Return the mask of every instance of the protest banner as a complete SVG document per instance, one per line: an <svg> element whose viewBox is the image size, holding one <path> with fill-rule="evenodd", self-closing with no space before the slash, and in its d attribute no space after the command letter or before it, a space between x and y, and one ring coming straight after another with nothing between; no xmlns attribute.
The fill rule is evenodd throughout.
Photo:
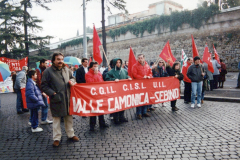
<svg viewBox="0 0 240 160"><path fill-rule="evenodd" d="M0 61L1 61L9 65L10 72L11 71L21 71L23 66L27 66L28 62L28 57L24 58L20 60L11 59L4 57L0 57Z"/></svg>
<svg viewBox="0 0 240 160"><path fill-rule="evenodd" d="M72 87L71 86L70 108L70 115L89 116L95 116L117 112L128 109L140 106L155 104L161 103L178 99L180 98L180 87L179 80L174 77L161 77L163 78L140 79L136 79L131 81L127 80L121 80L118 82L113 81L94 83L77 84Z"/></svg>

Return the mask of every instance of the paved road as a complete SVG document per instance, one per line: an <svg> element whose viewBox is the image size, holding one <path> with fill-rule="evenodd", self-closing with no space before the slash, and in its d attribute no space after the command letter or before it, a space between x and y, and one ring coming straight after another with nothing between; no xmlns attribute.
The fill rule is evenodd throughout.
<svg viewBox="0 0 240 160"><path fill-rule="evenodd" d="M187 160L204 159L240 159L240 107L239 103L210 102L205 101L202 108L191 109L189 105L184 104L182 100L178 100L177 105L180 109L178 112L172 112L168 102L166 107L158 107L155 112L151 112L151 117L140 120L135 120L135 109L131 109L126 112L129 122L118 126L114 125L109 119L107 120L111 127L101 131L98 126L94 133L89 132L89 119L83 119L75 115L74 124L75 134L80 137L80 142L73 143L68 141L64 130L60 148L52 148L52 125L42 125L44 131L40 133L32 133L30 128L27 123L28 122L29 112L22 115L16 115L15 103L16 95L12 93L1 95L2 107L0 110L0 160L22 159L26 160L45 159L87 159L85 160L98 159L104 160L111 159L177 159Z"/></svg>

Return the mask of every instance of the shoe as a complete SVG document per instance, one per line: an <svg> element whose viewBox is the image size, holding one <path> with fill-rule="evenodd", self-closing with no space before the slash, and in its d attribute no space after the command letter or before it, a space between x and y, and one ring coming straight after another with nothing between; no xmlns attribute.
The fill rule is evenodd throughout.
<svg viewBox="0 0 240 160"><path fill-rule="evenodd" d="M152 117L147 113L142 115L145 117Z"/></svg>
<svg viewBox="0 0 240 160"><path fill-rule="evenodd" d="M180 110L176 107L172 107L172 111L177 111Z"/></svg>
<svg viewBox="0 0 240 160"><path fill-rule="evenodd" d="M184 101L185 105L186 104L190 103L188 101Z"/></svg>
<svg viewBox="0 0 240 160"><path fill-rule="evenodd" d="M92 131L94 131L94 126L90 126L90 131L94 132Z"/></svg>
<svg viewBox="0 0 240 160"><path fill-rule="evenodd" d="M125 118L123 118L119 120L121 123L127 122L129 121Z"/></svg>
<svg viewBox="0 0 240 160"><path fill-rule="evenodd" d="M52 124L54 122L52 121L51 121L47 119L45 121L41 121L41 124Z"/></svg>
<svg viewBox="0 0 240 160"><path fill-rule="evenodd" d="M102 124L104 125L100 125L100 128L106 128L110 127L106 124Z"/></svg>
<svg viewBox="0 0 240 160"><path fill-rule="evenodd" d="M155 109L153 108L149 108L150 111L155 111Z"/></svg>
<svg viewBox="0 0 240 160"><path fill-rule="evenodd" d="M138 119L142 120L142 116L140 114L137 116L137 120Z"/></svg>
<svg viewBox="0 0 240 160"><path fill-rule="evenodd" d="M68 139L71 140L75 142L78 142L79 140L80 139L76 136L74 136L71 138Z"/></svg>
<svg viewBox="0 0 240 160"><path fill-rule="evenodd" d="M205 101L201 100L201 104L203 104L203 102Z"/></svg>
<svg viewBox="0 0 240 160"><path fill-rule="evenodd" d="M53 147L58 147L60 143L60 141L56 140L55 140L53 144Z"/></svg>
<svg viewBox="0 0 240 160"><path fill-rule="evenodd" d="M27 124L31 126L31 122L27 122L29 123Z"/></svg>
<svg viewBox="0 0 240 160"><path fill-rule="evenodd" d="M39 127L38 127L34 129L32 128L31 127L32 132L39 132L43 131L43 129Z"/></svg>
<svg viewBox="0 0 240 160"><path fill-rule="evenodd" d="M162 102L162 107L166 107L167 106L163 103Z"/></svg>
<svg viewBox="0 0 240 160"><path fill-rule="evenodd" d="M23 112L29 112L29 109L22 109Z"/></svg>
<svg viewBox="0 0 240 160"><path fill-rule="evenodd" d="M21 111L18 111L17 114L23 114L25 112Z"/></svg>
<svg viewBox="0 0 240 160"><path fill-rule="evenodd" d="M195 104L191 104L191 108L194 108Z"/></svg>
<svg viewBox="0 0 240 160"><path fill-rule="evenodd" d="M197 107L201 108L201 104L197 104Z"/></svg>

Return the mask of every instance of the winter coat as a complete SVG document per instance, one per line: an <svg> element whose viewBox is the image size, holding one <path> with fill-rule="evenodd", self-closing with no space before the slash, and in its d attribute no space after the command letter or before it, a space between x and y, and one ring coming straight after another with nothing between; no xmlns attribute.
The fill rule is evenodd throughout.
<svg viewBox="0 0 240 160"><path fill-rule="evenodd" d="M221 66L217 61L216 59L213 59L212 62L214 70L213 76L214 75L219 75L220 74L219 70L221 67Z"/></svg>
<svg viewBox="0 0 240 160"><path fill-rule="evenodd" d="M40 63L39 68L36 69L37 74L37 78L36 82L38 86L40 89L41 91L41 81L43 73L46 68L40 66L42 65Z"/></svg>
<svg viewBox="0 0 240 160"><path fill-rule="evenodd" d="M16 81L15 82L14 89L26 88L24 87L26 87L26 83L27 77L26 76L26 72L27 71L23 70L19 72L18 72L16 76Z"/></svg>
<svg viewBox="0 0 240 160"><path fill-rule="evenodd" d="M85 70L83 66L81 66L81 67L77 69L76 74L76 79L77 83L86 83L85 76L86 72L85 74Z"/></svg>
<svg viewBox="0 0 240 160"><path fill-rule="evenodd" d="M27 105L28 109L34 109L38 108L42 106L45 106L42 96L42 94L40 90L36 84L32 79L33 78L29 78L26 85L26 91L25 93Z"/></svg>
<svg viewBox="0 0 240 160"><path fill-rule="evenodd" d="M223 83L226 79L225 76L227 73L226 67L225 63L221 62L221 73L220 71L219 81L222 82L223 80Z"/></svg>
<svg viewBox="0 0 240 160"><path fill-rule="evenodd" d="M147 63L146 61L144 65L143 65L138 62L137 63L133 65L132 70L132 74L134 79L140 79L144 78L145 75L148 76L152 77L152 70L148 64Z"/></svg>
<svg viewBox="0 0 240 160"><path fill-rule="evenodd" d="M170 75L168 76L173 76L178 75L178 77L179 81L183 80L183 74L179 71L181 70L176 70L172 68L169 66L166 67L167 73Z"/></svg>
<svg viewBox="0 0 240 160"><path fill-rule="evenodd" d="M98 74L95 75L93 70L89 68L88 74L87 72L85 75L85 77L86 83L101 82L103 82L103 78L101 73L102 72L98 71Z"/></svg>
<svg viewBox="0 0 240 160"><path fill-rule="evenodd" d="M107 81L114 81L116 79L128 79L128 72L125 70L127 69L125 69L120 66L120 68L117 68L116 64L117 60L120 60L121 62L121 66L122 64L122 60L118 58L116 58L113 60L113 64L114 68L113 68L108 72L107 73L105 79Z"/></svg>
<svg viewBox="0 0 240 160"><path fill-rule="evenodd" d="M167 72L164 68L164 67L155 66L157 67L153 69L152 68L152 73L153 77L168 77L168 73Z"/></svg>
<svg viewBox="0 0 240 160"><path fill-rule="evenodd" d="M70 80L75 83L75 79L73 76L71 70L66 67L65 66L59 70L58 68L53 65L45 70L43 74L41 86L42 87L42 91L47 94L50 98L50 106L51 112L53 117L63 117L69 115L70 94L70 89L69 80ZM56 95L53 94L56 93Z"/></svg>
<svg viewBox="0 0 240 160"><path fill-rule="evenodd" d="M207 80L213 80L213 73L208 70L208 64L207 63L203 63L203 67L208 77Z"/></svg>
<svg viewBox="0 0 240 160"><path fill-rule="evenodd" d="M197 65L193 64L188 68L187 75L192 82L199 82L203 81L202 71L203 72L205 72L204 67L203 69L202 65Z"/></svg>
<svg viewBox="0 0 240 160"><path fill-rule="evenodd" d="M182 73L184 77L183 80L184 82L191 83L191 79L188 78L187 73L188 68L192 65L191 64L187 62L187 65L182 67Z"/></svg>

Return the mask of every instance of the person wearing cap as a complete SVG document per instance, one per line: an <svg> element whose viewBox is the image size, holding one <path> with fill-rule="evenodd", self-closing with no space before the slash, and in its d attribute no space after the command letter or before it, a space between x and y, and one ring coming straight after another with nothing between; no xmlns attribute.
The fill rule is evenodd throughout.
<svg viewBox="0 0 240 160"><path fill-rule="evenodd" d="M194 108L195 106L195 97L197 93L197 107L201 108L201 98L202 90L203 78L205 74L205 70L204 69L200 63L200 59L197 55L195 58L194 56L194 64L193 64L188 68L187 75L189 79L190 79L192 83L191 84L192 89L191 100L191 107Z"/></svg>

